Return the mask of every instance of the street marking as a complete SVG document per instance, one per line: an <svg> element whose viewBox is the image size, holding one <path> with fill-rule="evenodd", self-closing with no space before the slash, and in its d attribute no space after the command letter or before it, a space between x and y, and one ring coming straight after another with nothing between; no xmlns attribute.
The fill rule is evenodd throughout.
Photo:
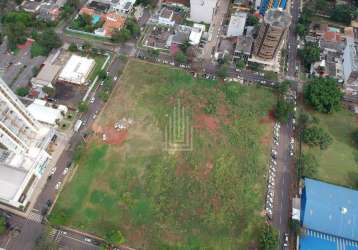
<svg viewBox="0 0 358 250"><path fill-rule="evenodd" d="M30 220L40 223L42 222L43 216L39 214L35 213L31 211L30 212L28 215L27 219Z"/></svg>

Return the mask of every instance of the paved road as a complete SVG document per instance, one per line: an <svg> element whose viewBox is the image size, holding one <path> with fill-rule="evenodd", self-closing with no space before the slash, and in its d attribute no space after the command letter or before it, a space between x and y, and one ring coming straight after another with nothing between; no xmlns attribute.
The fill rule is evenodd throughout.
<svg viewBox="0 0 358 250"><path fill-rule="evenodd" d="M300 0L292 0L291 9L291 13L292 19L290 27L288 34L288 47L289 45L288 52L288 66L286 78L293 80L295 76L296 67L297 49L298 42L297 41L296 24L297 26L298 17L300 9Z"/></svg>

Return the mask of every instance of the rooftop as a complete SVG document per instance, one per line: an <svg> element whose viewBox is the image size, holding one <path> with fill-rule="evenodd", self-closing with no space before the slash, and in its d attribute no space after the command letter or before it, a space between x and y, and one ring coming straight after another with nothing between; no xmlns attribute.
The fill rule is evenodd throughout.
<svg viewBox="0 0 358 250"><path fill-rule="evenodd" d="M332 235L343 238L358 241L358 191L310 179L305 178L305 184L302 197L302 208L301 219L304 227L313 230Z"/></svg>
<svg viewBox="0 0 358 250"><path fill-rule="evenodd" d="M272 26L283 28L288 28L291 22L291 16L288 12L278 9L269 9L266 13L264 17L264 19L265 23L269 24Z"/></svg>
<svg viewBox="0 0 358 250"><path fill-rule="evenodd" d="M237 52L245 53L246 54L250 54L251 52L252 47L253 43L253 38L250 36L240 36L237 38L237 42L235 50Z"/></svg>

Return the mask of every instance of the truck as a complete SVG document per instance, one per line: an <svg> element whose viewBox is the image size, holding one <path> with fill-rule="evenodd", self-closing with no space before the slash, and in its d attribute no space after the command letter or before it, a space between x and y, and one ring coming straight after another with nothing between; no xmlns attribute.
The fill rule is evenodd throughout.
<svg viewBox="0 0 358 250"><path fill-rule="evenodd" d="M77 120L76 123L75 123L73 128L74 132L78 132L83 122L81 121L83 120Z"/></svg>

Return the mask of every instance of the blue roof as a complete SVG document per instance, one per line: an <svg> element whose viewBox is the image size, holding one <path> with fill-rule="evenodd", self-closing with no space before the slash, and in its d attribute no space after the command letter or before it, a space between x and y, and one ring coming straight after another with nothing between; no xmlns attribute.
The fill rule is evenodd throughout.
<svg viewBox="0 0 358 250"><path fill-rule="evenodd" d="M305 184L302 196L301 220L304 227L309 229L347 239L358 241L358 191L318 181L306 178L305 180Z"/></svg>
<svg viewBox="0 0 358 250"><path fill-rule="evenodd" d="M316 250L320 249L329 250L358 250L358 242L344 239L326 234L309 230L307 230L305 235L301 236L300 239L300 250Z"/></svg>

